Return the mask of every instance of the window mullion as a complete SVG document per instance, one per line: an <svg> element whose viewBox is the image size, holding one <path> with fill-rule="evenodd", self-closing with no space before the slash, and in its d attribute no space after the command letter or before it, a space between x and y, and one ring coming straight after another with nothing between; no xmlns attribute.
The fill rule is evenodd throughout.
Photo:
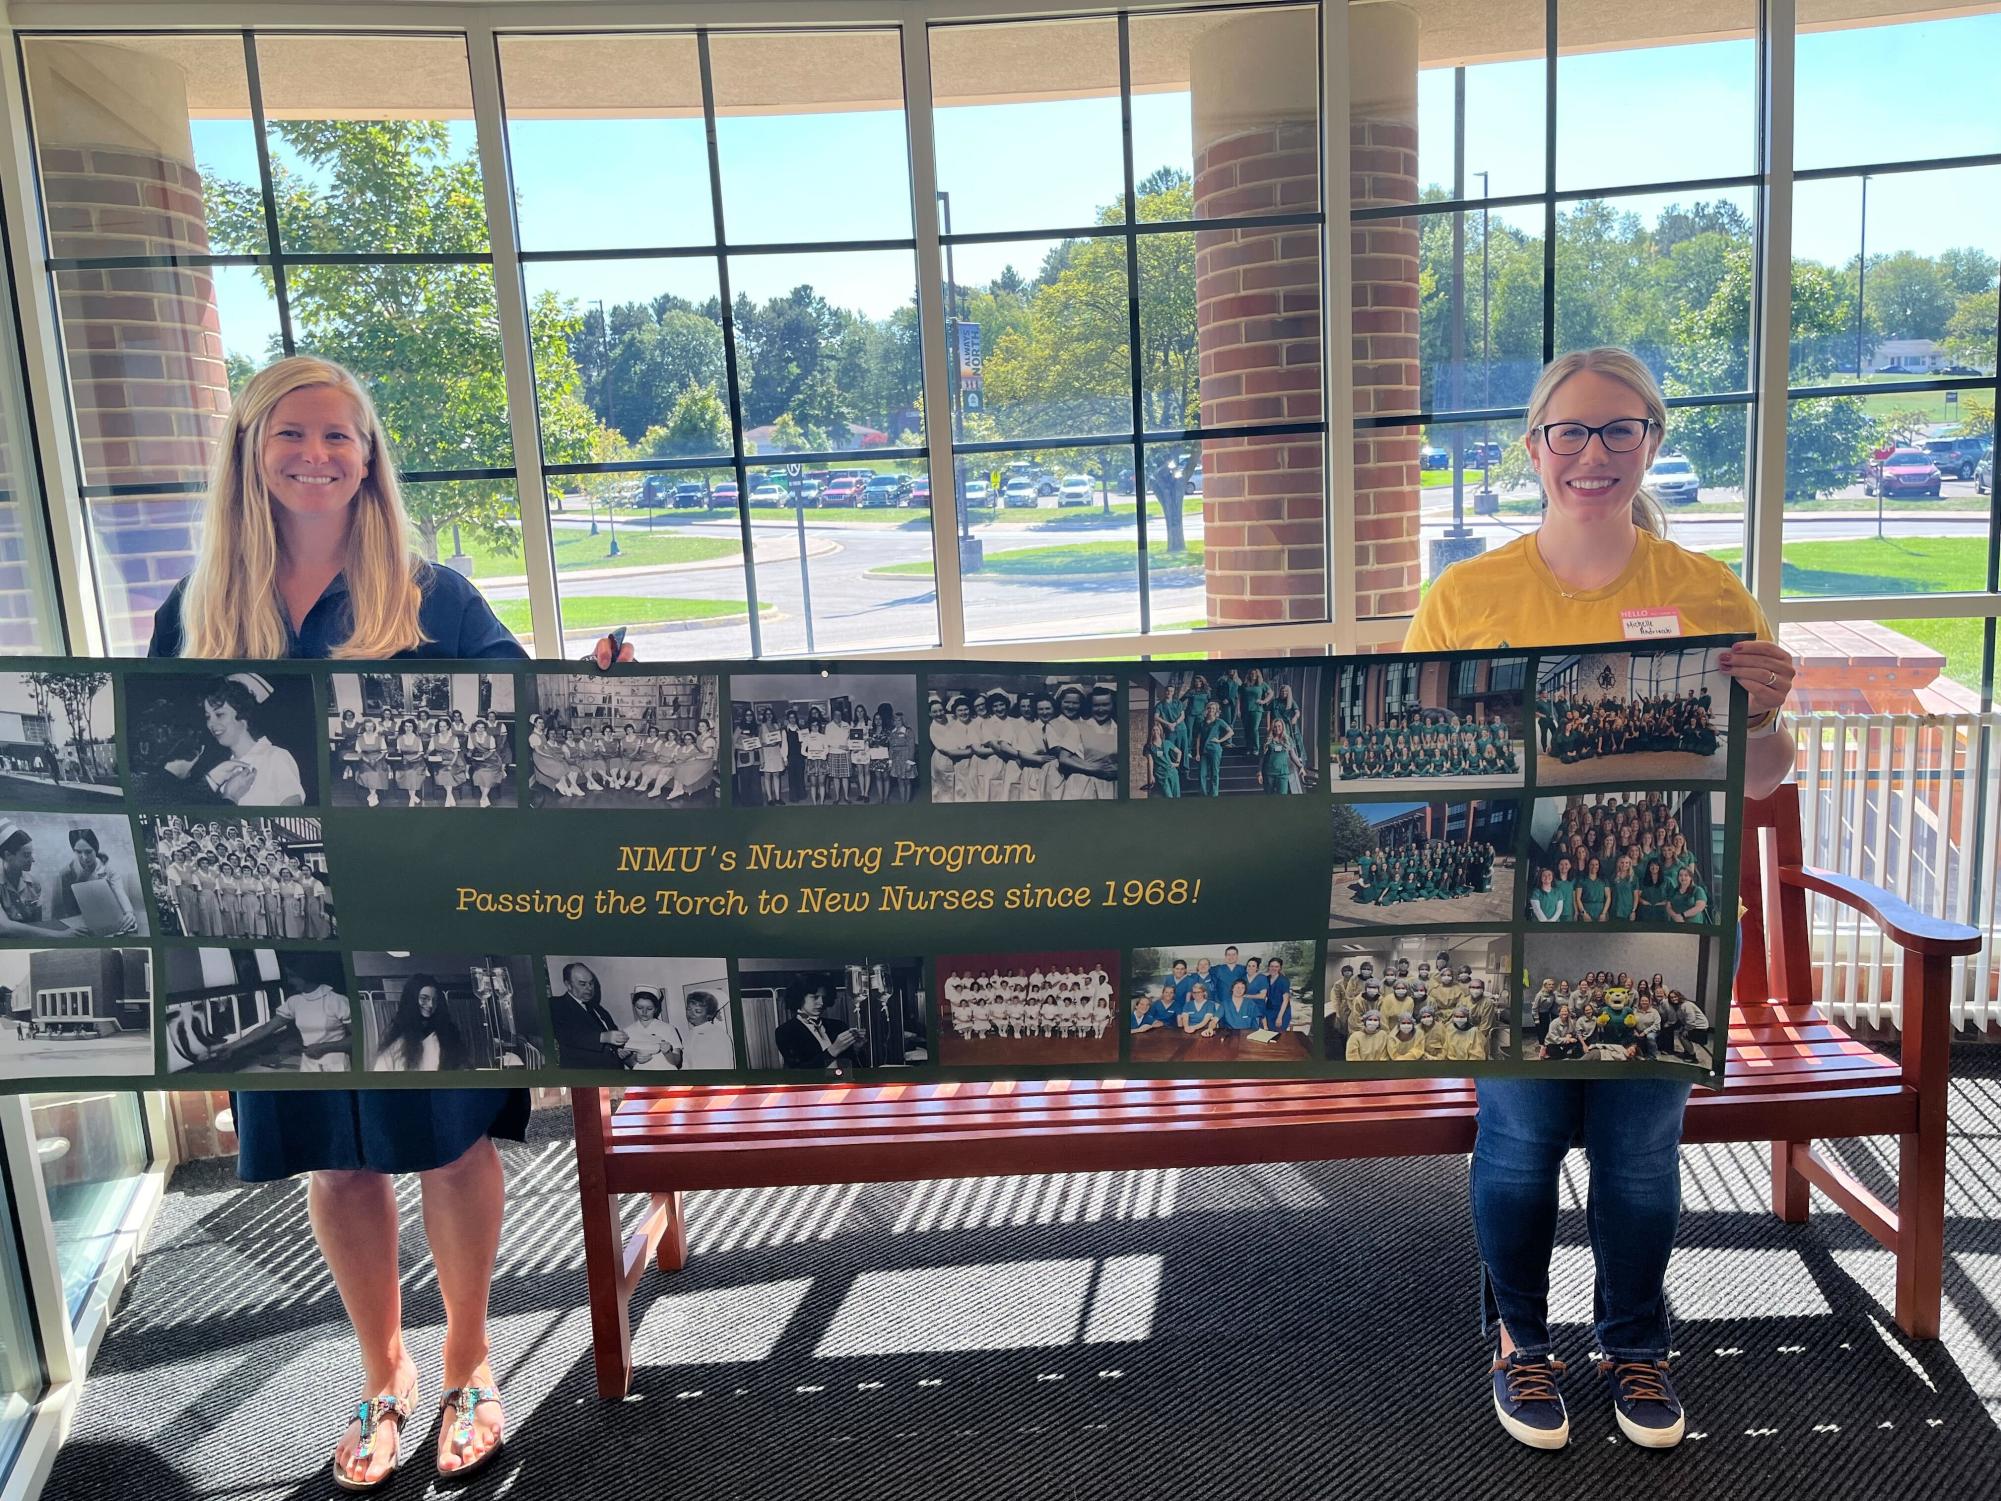
<svg viewBox="0 0 2001 1501"><path fill-rule="evenodd" d="M1357 650L1357 555L1353 359L1354 349L1350 153L1349 15L1346 4L1320 6L1322 204L1327 209L1322 238L1322 317L1323 409L1326 420L1323 459L1327 598L1325 602L1336 651L1347 653Z"/></svg>
<svg viewBox="0 0 2001 1501"><path fill-rule="evenodd" d="M1789 408L1786 392L1790 374L1791 262L1793 207L1795 0L1767 0L1763 8L1761 102L1764 187L1757 229L1756 344L1752 353L1751 388L1763 393L1756 407L1752 434L1755 476L1751 487L1745 582L1768 616L1775 616L1782 592L1782 564Z"/></svg>
<svg viewBox="0 0 2001 1501"><path fill-rule="evenodd" d="M492 266L511 436L515 462L517 502L536 656L553 659L565 655L556 584L547 485L544 474L529 318L510 181L496 36L490 23L471 27L467 40L479 159L492 249Z"/></svg>

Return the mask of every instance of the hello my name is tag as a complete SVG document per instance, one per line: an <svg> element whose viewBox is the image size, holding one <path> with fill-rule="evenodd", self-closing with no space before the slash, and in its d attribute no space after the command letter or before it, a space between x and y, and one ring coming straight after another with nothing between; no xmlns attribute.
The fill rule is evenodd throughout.
<svg viewBox="0 0 2001 1501"><path fill-rule="evenodd" d="M1667 607L1621 611L1624 639L1631 641L1678 637L1683 634L1678 608Z"/></svg>

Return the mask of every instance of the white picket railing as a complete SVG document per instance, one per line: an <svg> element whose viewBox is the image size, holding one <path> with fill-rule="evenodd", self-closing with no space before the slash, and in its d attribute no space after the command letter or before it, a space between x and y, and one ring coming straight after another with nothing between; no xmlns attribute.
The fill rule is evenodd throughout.
<svg viewBox="0 0 2001 1501"><path fill-rule="evenodd" d="M1992 964L2001 923L2001 846L1996 845L2001 806L1996 778L2001 715L1815 714L1790 718L1799 745L1804 861L1881 885L1921 912L1971 925L1983 934L1982 948L1955 967L1951 1012L1954 1026L2001 1024L2001 990ZM1824 898L1809 897L1808 919L1818 995L1834 1017L1847 1025L1901 1026L1902 952L1868 922Z"/></svg>

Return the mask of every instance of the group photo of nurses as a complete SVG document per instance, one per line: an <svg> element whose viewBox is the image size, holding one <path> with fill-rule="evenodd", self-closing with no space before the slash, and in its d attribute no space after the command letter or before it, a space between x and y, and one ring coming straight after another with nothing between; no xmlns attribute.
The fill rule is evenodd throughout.
<svg viewBox="0 0 2001 1501"><path fill-rule="evenodd" d="M1068 1066L1116 1061L1119 1055L1118 1006L1120 955L1111 949L1022 953L940 955L935 962L940 1005L939 1061L949 1066Z"/></svg>
<svg viewBox="0 0 2001 1501"><path fill-rule="evenodd" d="M1318 787L1323 777L1321 669L1280 662L1234 662L1208 661L1198 668L1163 670L1139 674L1132 680L1128 708L1132 796L1152 798L1180 798L1298 794Z"/></svg>
<svg viewBox="0 0 2001 1501"><path fill-rule="evenodd" d="M142 814L139 819L148 873L164 936L319 941L338 939L340 931L321 818L315 817L199 819L191 816Z"/></svg>
<svg viewBox="0 0 2001 1501"><path fill-rule="evenodd" d="M1124 1022L1132 1061L1190 1063L1302 1062L1309 1057L1313 1005L1318 987L1318 945L1310 940L1247 940L1136 948L1130 954Z"/></svg>
<svg viewBox="0 0 2001 1501"><path fill-rule="evenodd" d="M1534 707L1538 786L1650 780L1721 780L1728 770L1727 724L1733 678L1719 666L1724 648L1674 647L1591 653L1544 654L1539 660Z"/></svg>
<svg viewBox="0 0 2001 1501"><path fill-rule="evenodd" d="M987 672L927 674L925 681L929 797L935 803L1108 800L1117 797L1119 733L1116 680L1080 674L1001 674Z"/></svg>
<svg viewBox="0 0 2001 1501"><path fill-rule="evenodd" d="M1427 933L1410 935L1329 938L1325 962L1324 1046L1330 1062L1351 1064L1422 1063L1449 1074L1468 1064L1512 1057L1513 1023L1509 983L1513 939L1507 934Z"/></svg>
<svg viewBox="0 0 2001 1501"><path fill-rule="evenodd" d="M1714 927L1726 917L1718 905L1726 815L1723 793L1706 791L1636 790L1537 798L1532 816L1524 915L1540 924L1580 923Z"/></svg>
<svg viewBox="0 0 2001 1501"><path fill-rule="evenodd" d="M712 809L719 806L719 680L714 676L634 675L604 676L590 673L542 672L531 678L532 710L528 735L531 807Z"/></svg>
<svg viewBox="0 0 2001 1501"><path fill-rule="evenodd" d="M1334 805L1330 925L1337 927L1506 922L1514 910L1517 861L1515 851L1521 800L1511 797L1445 800L1372 800Z"/></svg>
<svg viewBox="0 0 2001 1501"><path fill-rule="evenodd" d="M1522 711L1528 664L1526 656L1501 655L1451 658L1389 657L1343 666L1336 672L1332 753L1337 789L1343 794L1397 789L1418 781L1438 781L1456 789L1522 786L1525 780Z"/></svg>
<svg viewBox="0 0 2001 1501"><path fill-rule="evenodd" d="M1548 1063L1681 1061L1707 1071L1713 1064L1712 1040L1727 1003L1728 980L1719 973L1719 961L1729 959L1731 946L1717 937L1695 933L1628 934L1609 947L1587 932L1532 934L1526 939L1524 1023L1528 1030L1524 1058Z"/></svg>
<svg viewBox="0 0 2001 1501"><path fill-rule="evenodd" d="M336 806L478 808L516 806L515 679L508 675L466 673L330 674L326 709L331 803Z"/></svg>
<svg viewBox="0 0 2001 1501"><path fill-rule="evenodd" d="M735 807L909 804L917 798L918 744L916 676L906 673L732 674L730 680L731 797Z"/></svg>

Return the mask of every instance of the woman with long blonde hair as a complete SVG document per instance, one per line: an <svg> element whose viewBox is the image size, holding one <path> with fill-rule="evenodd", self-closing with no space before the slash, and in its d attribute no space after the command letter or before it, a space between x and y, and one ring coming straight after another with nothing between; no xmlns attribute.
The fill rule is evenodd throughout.
<svg viewBox="0 0 2001 1501"><path fill-rule="evenodd" d="M150 655L210 658L521 658L524 650L466 578L426 562L414 548L386 438L368 393L349 371L329 361L296 355L255 374L237 398L219 444L195 566L157 611ZM241 1178L262 1181L307 1173L309 1221L357 1336L363 1372L360 1397L333 1456L334 1483L351 1492L379 1489L398 1465L420 1378L401 1333L397 1208L391 1174L419 1173L424 1221L446 1317L438 1472L463 1479L500 1451L505 1419L489 1361L487 1308L504 1207L504 1179L494 1137L521 1140L530 1110L527 1090L251 1091L233 1096ZM608 640L599 645L600 666L611 662Z"/></svg>
<svg viewBox="0 0 2001 1501"><path fill-rule="evenodd" d="M1421 604L1403 643L1411 652L1584 645L1624 639L1631 624L1654 631L1669 620L1682 636L1746 632L1756 638L1722 651L1717 665L1747 691L1752 718L1745 760L1745 794L1763 798L1791 778L1796 750L1780 719L1796 668L1757 604L1726 565L1669 541L1663 512L1640 484L1667 434L1668 412L1651 372L1624 349L1600 348L1568 353L1547 366L1530 397L1524 441L1541 486L1545 511L1537 530L1440 573ZM1679 1214L1679 1147L1689 1082L1671 1079L1482 1078L1470 1187L1483 1271L1483 1325L1493 1342L1490 1378L1495 1410L1506 1432L1535 1448L1562 1448L1570 1433L1548 1326L1547 1298L1561 1164L1573 1138L1582 1139L1590 1166L1589 1230L1597 1269L1595 1338L1620 1429L1637 1445L1665 1448L1681 1441L1686 1420L1668 1374L1669 1326L1664 1281ZM1626 917L1636 901L1623 857L1614 880L1614 916Z"/></svg>

